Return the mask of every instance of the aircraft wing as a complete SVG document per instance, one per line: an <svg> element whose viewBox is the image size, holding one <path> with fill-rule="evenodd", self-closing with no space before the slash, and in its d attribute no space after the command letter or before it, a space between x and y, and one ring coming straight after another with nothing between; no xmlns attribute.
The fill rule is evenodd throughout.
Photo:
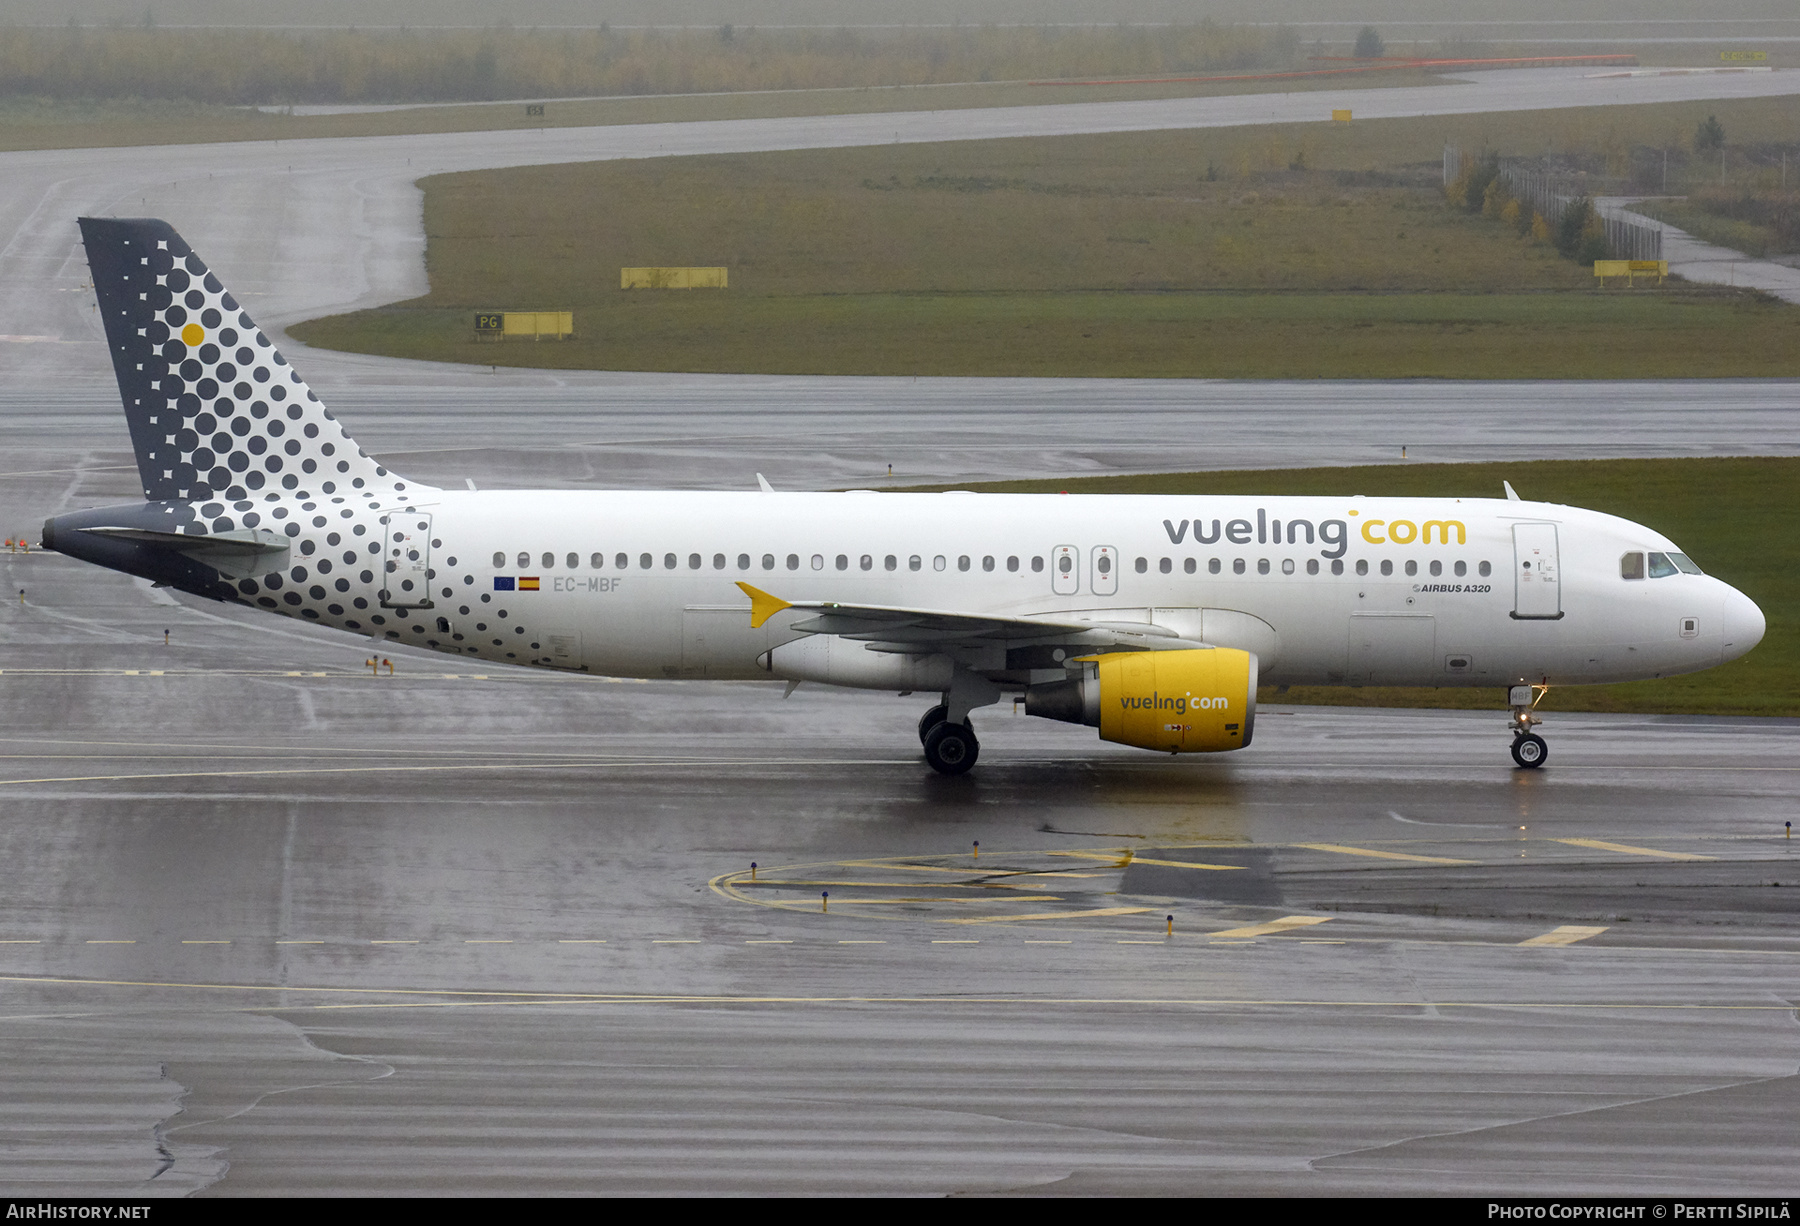
<svg viewBox="0 0 1800 1226"><path fill-rule="evenodd" d="M1010 646L1053 642L1082 647L1163 647L1192 646L1164 627L1138 622L1100 622L1071 619L1001 616L953 611L821 601L787 601L740 581L737 585L751 598L752 627L760 627L772 616L789 609L811 612L816 615L790 624L790 628L801 633L831 635L868 642L874 650L909 651L941 651L959 647Z"/></svg>

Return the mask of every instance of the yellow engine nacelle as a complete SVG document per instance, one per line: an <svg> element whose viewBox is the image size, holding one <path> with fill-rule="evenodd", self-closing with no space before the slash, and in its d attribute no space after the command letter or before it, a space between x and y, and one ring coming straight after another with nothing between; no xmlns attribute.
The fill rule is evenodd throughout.
<svg viewBox="0 0 1800 1226"><path fill-rule="evenodd" d="M1101 739L1163 752L1216 752L1242 748L1252 741L1259 664L1255 654L1231 648L1109 653L1084 660L1084 675L1064 682L1028 688L1025 707L1029 714L1098 726Z"/></svg>

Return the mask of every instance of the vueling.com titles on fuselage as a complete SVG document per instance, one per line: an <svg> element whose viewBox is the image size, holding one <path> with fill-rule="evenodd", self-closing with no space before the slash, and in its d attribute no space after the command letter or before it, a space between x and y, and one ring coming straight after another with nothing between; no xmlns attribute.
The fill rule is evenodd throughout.
<svg viewBox="0 0 1800 1226"><path fill-rule="evenodd" d="M1229 699L1221 696L1197 697L1186 695L1165 698L1153 691L1149 697L1121 697L1120 704L1122 709L1164 710L1186 715L1191 708L1195 710L1228 709L1230 705Z"/></svg>
<svg viewBox="0 0 1800 1226"><path fill-rule="evenodd" d="M1223 540L1235 544L1324 544L1319 554L1328 560L1344 557L1349 543L1349 520L1329 519L1316 523L1306 519L1271 519L1264 508L1257 508L1255 522L1246 519L1162 521L1172 545L1181 545L1191 527L1195 544L1210 545ZM1467 532L1462 520L1429 520L1425 521L1369 519L1361 521L1360 537L1369 544L1466 544Z"/></svg>

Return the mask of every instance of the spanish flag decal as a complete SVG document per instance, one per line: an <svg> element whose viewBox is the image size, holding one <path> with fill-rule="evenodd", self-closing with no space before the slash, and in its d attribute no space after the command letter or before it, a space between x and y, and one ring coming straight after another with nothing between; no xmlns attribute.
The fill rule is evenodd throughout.
<svg viewBox="0 0 1800 1226"><path fill-rule="evenodd" d="M540 590L540 582L539 577L520 577L518 580L518 590L523 591L535 591Z"/></svg>

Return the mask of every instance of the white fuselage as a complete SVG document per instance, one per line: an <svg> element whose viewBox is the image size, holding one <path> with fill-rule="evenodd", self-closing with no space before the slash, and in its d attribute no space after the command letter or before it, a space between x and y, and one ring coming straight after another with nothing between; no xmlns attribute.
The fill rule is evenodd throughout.
<svg viewBox="0 0 1800 1226"><path fill-rule="evenodd" d="M739 580L784 599L1167 627L1181 637L1257 651L1265 685L1482 685L1595 683L1649 678L1707 668L1748 650L1762 634L1762 614L1736 589L1705 575L1622 578L1623 554L1678 549L1655 531L1596 511L1514 500L1191 496L1099 496L843 493L420 492L412 510L388 515L431 524L419 582L429 584L430 607L379 608L379 579L312 605L322 623L481 659L636 677L767 678L766 652L799 636L790 615L755 628ZM358 551L388 530L368 521Z"/></svg>

